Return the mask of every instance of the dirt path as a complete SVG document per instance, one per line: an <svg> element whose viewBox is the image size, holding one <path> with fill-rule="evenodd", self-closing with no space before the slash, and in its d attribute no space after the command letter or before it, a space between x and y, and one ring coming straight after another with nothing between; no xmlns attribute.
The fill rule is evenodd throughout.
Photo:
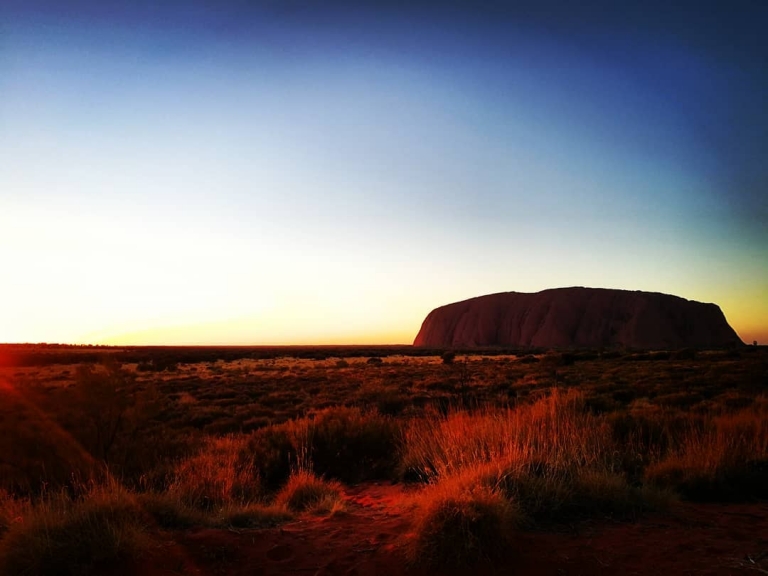
<svg viewBox="0 0 768 576"><path fill-rule="evenodd" d="M636 523L617 523L604 520L582 524L575 530L559 532L520 532L517 536L518 545L497 573L525 575L629 575L646 576L689 575L768 574L768 504L744 505L684 505L672 513L647 517ZM347 511L327 518L306 516L281 528L265 530L202 530L171 534L172 540L158 544L158 556L152 570L153 576L184 574L192 576L278 576L290 575L330 576L425 575L433 572L408 568L401 550L411 525L406 493L401 486L367 485L347 489ZM471 576L490 574L491 570L471 570Z"/></svg>

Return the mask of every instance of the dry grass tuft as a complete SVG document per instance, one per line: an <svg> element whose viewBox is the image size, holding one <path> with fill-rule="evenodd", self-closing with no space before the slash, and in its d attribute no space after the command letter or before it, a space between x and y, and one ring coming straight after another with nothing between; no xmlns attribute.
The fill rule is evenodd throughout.
<svg viewBox="0 0 768 576"><path fill-rule="evenodd" d="M582 394L574 392L563 394L555 392L533 404L513 409L489 409L476 412L458 412L414 422L405 434L404 460L409 468L433 483L454 482L467 486L482 485L499 492L517 504L528 522L533 524L568 521L575 518L599 515L618 517L634 517L646 509L664 507L674 499L667 492L649 487L632 487L620 469L621 459L610 428L604 420L584 410Z"/></svg>
<svg viewBox="0 0 768 576"><path fill-rule="evenodd" d="M511 531L520 520L516 507L498 491L482 485L470 487L456 481L445 481L428 488L417 498L416 504L414 536L407 551L411 562L437 568L466 567L484 563L493 563L509 552L511 544Z"/></svg>
<svg viewBox="0 0 768 576"><path fill-rule="evenodd" d="M22 505L19 517L9 525L0 543L0 573L34 576L75 576L106 573L124 564L129 564L144 555L152 547L147 528L151 522L138 503L134 495L116 485L92 487L83 498L74 500L65 492L48 495L34 505L28 502Z"/></svg>
<svg viewBox="0 0 768 576"><path fill-rule="evenodd" d="M336 502L340 502L342 497L341 486L338 482L323 480L310 471L303 469L294 472L284 487L276 496L275 503L296 512L301 512L310 510L331 510Z"/></svg>
<svg viewBox="0 0 768 576"><path fill-rule="evenodd" d="M690 426L680 434L671 450L660 460L649 465L645 471L645 478L656 485L677 490L686 498L699 501L714 501L768 498L768 405L761 398L751 406L730 414L711 415L704 419L702 427Z"/></svg>
<svg viewBox="0 0 768 576"><path fill-rule="evenodd" d="M532 404L516 408L498 409L490 408L477 412L459 411L446 415L433 414L415 421L405 430L402 462L405 474L418 476L425 480L432 480L443 477L490 462L502 462L520 469L541 463L551 470L571 470L577 467L609 464L611 457L611 441L605 424L597 417L586 412L583 407L583 395L575 391L564 393L554 390L552 394Z"/></svg>
<svg viewBox="0 0 768 576"><path fill-rule="evenodd" d="M177 467L168 486L168 493L188 505L201 510L212 510L233 503L240 505L246 504L259 498L262 492L258 476L254 473L253 464L247 452L248 440L246 436L228 436L217 438L211 438L197 455L182 461Z"/></svg>

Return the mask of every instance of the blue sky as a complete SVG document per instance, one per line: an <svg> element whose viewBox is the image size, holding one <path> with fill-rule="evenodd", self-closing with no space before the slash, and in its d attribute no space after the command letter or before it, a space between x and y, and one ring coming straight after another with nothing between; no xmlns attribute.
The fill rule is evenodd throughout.
<svg viewBox="0 0 768 576"><path fill-rule="evenodd" d="M432 307L481 294L580 285L659 291L719 304L743 340L768 342L768 109L768 49L761 30L768 13L760 2L682 5L593 3L574 10L567 2L521 3L364 4L281 2L77 3L12 2L0 10L0 254L8 272L0 297L0 341L151 343L409 343Z"/></svg>

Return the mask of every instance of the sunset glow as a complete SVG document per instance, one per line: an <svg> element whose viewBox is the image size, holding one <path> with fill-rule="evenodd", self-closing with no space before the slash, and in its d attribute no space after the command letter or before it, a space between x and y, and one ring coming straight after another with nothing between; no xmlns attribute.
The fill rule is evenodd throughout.
<svg viewBox="0 0 768 576"><path fill-rule="evenodd" d="M599 18L562 11L442 9L437 5L398 11L382 6L353 10L349 4L318 10L302 3L167 2L160 9L141 2L117 9L100 2L57 3L10 1L0 11L0 254L4 272L0 286L0 342L147 344L324 344L411 343L427 313L436 306L483 294L576 286L655 291L718 304L743 341L768 343L768 141L766 42L759 17L734 9L711 18L666 9L662 18L638 17L644 9L601 9Z"/></svg>

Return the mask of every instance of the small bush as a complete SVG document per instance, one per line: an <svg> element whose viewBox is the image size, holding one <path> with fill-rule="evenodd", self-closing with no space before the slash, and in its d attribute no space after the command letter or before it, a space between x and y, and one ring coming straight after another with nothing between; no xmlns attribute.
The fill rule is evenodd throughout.
<svg viewBox="0 0 768 576"><path fill-rule="evenodd" d="M453 363L456 357L456 353L453 351L445 351L441 356L441 357L443 364L445 364L449 365Z"/></svg>
<svg viewBox="0 0 768 576"><path fill-rule="evenodd" d="M498 492L484 486L477 486L472 489L466 488L455 482L447 482L427 489L419 498L415 523L415 535L408 551L411 562L439 568L467 567L483 563L493 563L509 552L511 541L511 530L519 520L514 506Z"/></svg>
<svg viewBox="0 0 768 576"><path fill-rule="evenodd" d="M754 405L734 413L707 417L696 427L691 426L676 437L674 445L663 458L650 464L645 471L646 480L660 487L677 490L685 498L697 501L746 500L768 497L768 409L759 400Z"/></svg>
<svg viewBox="0 0 768 576"><path fill-rule="evenodd" d="M399 441L399 427L392 419L375 412L365 412L355 408L338 407L324 410L318 413L312 418L295 421L292 425L292 432L299 443L306 447L308 461L312 463L316 472L345 482L354 482L392 477L396 464Z"/></svg>
<svg viewBox="0 0 768 576"><path fill-rule="evenodd" d="M245 504L258 498L263 492L247 450L248 438L241 435L210 439L198 454L180 462L175 471L168 488L169 494L179 499L184 503L198 509L209 510L221 507L226 504Z"/></svg>
<svg viewBox="0 0 768 576"><path fill-rule="evenodd" d="M148 519L133 495L115 486L93 488L83 498L74 501L65 493L48 496L38 503L27 507L21 520L10 525L0 544L0 573L36 576L76 576L105 573L138 559L150 549L151 542L147 533Z"/></svg>
<svg viewBox="0 0 768 576"><path fill-rule="evenodd" d="M275 500L276 504L284 506L290 510L300 512L312 509L322 503L327 507L329 499L337 501L341 499L341 487L339 483L326 481L318 477L313 473L307 470L297 470L289 479L287 483L277 495Z"/></svg>
<svg viewBox="0 0 768 576"><path fill-rule="evenodd" d="M299 451L298 440L294 431L295 423L289 422L284 424L270 426L257 430L248 438L246 450L252 462L254 474L258 475L263 488L269 491L275 491L286 482L290 474L291 467L297 464Z"/></svg>

